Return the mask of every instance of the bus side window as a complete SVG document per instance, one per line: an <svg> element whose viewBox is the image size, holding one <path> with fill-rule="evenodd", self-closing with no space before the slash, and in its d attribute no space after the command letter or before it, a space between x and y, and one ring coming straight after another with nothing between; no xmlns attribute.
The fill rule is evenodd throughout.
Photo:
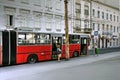
<svg viewBox="0 0 120 80"><path fill-rule="evenodd" d="M51 42L50 38L51 40L50 34L46 34L42 33L41 34L37 34L37 36L35 40L36 40L36 44L50 44Z"/></svg>
<svg viewBox="0 0 120 80"><path fill-rule="evenodd" d="M35 34L31 33L30 33L26 35L26 43L31 44L35 44L35 37L34 39Z"/></svg>
<svg viewBox="0 0 120 80"><path fill-rule="evenodd" d="M19 33L18 36L18 44L21 45L28 45L35 44L35 36L34 38L35 34L31 33Z"/></svg>
<svg viewBox="0 0 120 80"><path fill-rule="evenodd" d="M71 44L78 43L79 45L79 35L70 35L69 38L69 43Z"/></svg>
<svg viewBox="0 0 120 80"><path fill-rule="evenodd" d="M19 33L18 36L18 43L19 45L23 45L25 42L25 34L23 34Z"/></svg>
<svg viewBox="0 0 120 80"><path fill-rule="evenodd" d="M50 34L46 34L45 43L50 44L51 43L51 39Z"/></svg>

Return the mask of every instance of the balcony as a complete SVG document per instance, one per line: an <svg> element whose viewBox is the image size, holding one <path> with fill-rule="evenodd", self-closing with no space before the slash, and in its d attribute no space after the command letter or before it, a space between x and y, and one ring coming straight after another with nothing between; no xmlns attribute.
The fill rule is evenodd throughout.
<svg viewBox="0 0 120 80"><path fill-rule="evenodd" d="M81 33L82 29L79 27L74 27L73 29L74 31L72 32L77 33Z"/></svg>
<svg viewBox="0 0 120 80"><path fill-rule="evenodd" d="M102 31L102 35L108 35L112 36L113 32L111 31Z"/></svg>
<svg viewBox="0 0 120 80"><path fill-rule="evenodd" d="M84 33L86 33L90 34L92 32L92 28L84 28Z"/></svg>
<svg viewBox="0 0 120 80"><path fill-rule="evenodd" d="M86 28L74 27L74 33L86 33L90 34L92 30L92 28Z"/></svg>

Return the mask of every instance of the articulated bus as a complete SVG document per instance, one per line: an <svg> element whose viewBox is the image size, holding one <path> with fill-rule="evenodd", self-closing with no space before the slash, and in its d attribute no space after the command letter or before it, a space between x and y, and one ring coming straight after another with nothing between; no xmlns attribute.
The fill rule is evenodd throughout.
<svg viewBox="0 0 120 80"><path fill-rule="evenodd" d="M62 58L65 58L65 34L51 33L43 33L30 31L26 31L8 30L3 30L5 31L0 31L0 66L9 65L25 63L34 63L40 61L50 60L57 59L56 48L55 44L58 43L60 44L60 47L62 51ZM83 54L87 55L89 41L89 37L88 35L80 34L69 34L69 52L70 58L79 56Z"/></svg>

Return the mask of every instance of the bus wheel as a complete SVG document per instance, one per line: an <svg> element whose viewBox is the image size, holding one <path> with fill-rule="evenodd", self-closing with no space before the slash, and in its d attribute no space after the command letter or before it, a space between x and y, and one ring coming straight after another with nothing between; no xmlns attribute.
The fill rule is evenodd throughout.
<svg viewBox="0 0 120 80"><path fill-rule="evenodd" d="M36 55L30 55L27 60L28 63L33 63L37 62L38 59Z"/></svg>
<svg viewBox="0 0 120 80"><path fill-rule="evenodd" d="M79 54L76 50L73 54L73 57L78 57L79 55Z"/></svg>

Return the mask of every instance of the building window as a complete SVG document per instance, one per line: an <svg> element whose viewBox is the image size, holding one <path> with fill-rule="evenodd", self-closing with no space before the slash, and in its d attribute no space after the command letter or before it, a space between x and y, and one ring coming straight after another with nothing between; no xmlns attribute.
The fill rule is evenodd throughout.
<svg viewBox="0 0 120 80"><path fill-rule="evenodd" d="M46 18L46 22L45 20L46 24L46 28L47 30L51 30L52 26L52 21L53 15L51 14L45 14Z"/></svg>
<svg viewBox="0 0 120 80"><path fill-rule="evenodd" d="M110 14L110 19L112 22L112 14Z"/></svg>
<svg viewBox="0 0 120 80"><path fill-rule="evenodd" d="M119 40L117 39L116 44L118 47L119 43Z"/></svg>
<svg viewBox="0 0 120 80"><path fill-rule="evenodd" d="M119 31L119 27L117 27L117 33Z"/></svg>
<svg viewBox="0 0 120 80"><path fill-rule="evenodd" d="M10 1L14 2L16 0L7 0Z"/></svg>
<svg viewBox="0 0 120 80"><path fill-rule="evenodd" d="M21 27L28 27L29 23L29 17L30 11L29 10L25 10L21 9L20 12L20 23Z"/></svg>
<svg viewBox="0 0 120 80"><path fill-rule="evenodd" d="M6 15L7 25L8 26L13 26L13 15Z"/></svg>
<svg viewBox="0 0 120 80"><path fill-rule="evenodd" d="M10 27L8 28L13 27L14 27L14 16L16 12L15 9L16 8L4 7L5 15L5 23L6 27Z"/></svg>
<svg viewBox="0 0 120 80"><path fill-rule="evenodd" d="M38 12L34 12L34 27L38 29L42 27L41 26L42 20L41 22L42 13Z"/></svg>
<svg viewBox="0 0 120 80"><path fill-rule="evenodd" d="M116 20L116 16L114 14L114 22Z"/></svg>
<svg viewBox="0 0 120 80"><path fill-rule="evenodd" d="M98 11L98 18L100 18L100 11Z"/></svg>
<svg viewBox="0 0 120 80"><path fill-rule="evenodd" d="M110 31L112 31L112 26L111 24Z"/></svg>
<svg viewBox="0 0 120 80"><path fill-rule="evenodd" d="M52 10L52 5L53 1L51 0L46 0L46 7L48 10Z"/></svg>
<svg viewBox="0 0 120 80"><path fill-rule="evenodd" d="M104 19L104 12L102 12L102 19Z"/></svg>
<svg viewBox="0 0 120 80"><path fill-rule="evenodd" d="M78 3L76 3L76 13L81 13L81 5Z"/></svg>
<svg viewBox="0 0 120 80"><path fill-rule="evenodd" d="M56 0L57 7L56 5L56 10L61 10L61 1L59 0L57 2Z"/></svg>
<svg viewBox="0 0 120 80"><path fill-rule="evenodd" d="M98 24L98 31L100 31L100 24Z"/></svg>
<svg viewBox="0 0 120 80"><path fill-rule="evenodd" d="M119 16L117 16L117 22L119 22Z"/></svg>
<svg viewBox="0 0 120 80"><path fill-rule="evenodd" d="M106 13L106 20L108 20L108 13Z"/></svg>
<svg viewBox="0 0 120 80"><path fill-rule="evenodd" d="M95 9L93 9L93 16L95 16Z"/></svg>
<svg viewBox="0 0 120 80"><path fill-rule="evenodd" d="M115 31L115 25L114 27L114 33Z"/></svg>
<svg viewBox="0 0 120 80"><path fill-rule="evenodd" d="M62 16L55 16L56 22L55 21L56 25L56 30L61 30L61 28Z"/></svg>
<svg viewBox="0 0 120 80"><path fill-rule="evenodd" d="M85 15L89 15L89 6L87 6L85 5L84 13Z"/></svg>
<svg viewBox="0 0 120 80"><path fill-rule="evenodd" d="M21 3L25 4L29 4L29 0L21 0Z"/></svg>
<svg viewBox="0 0 120 80"><path fill-rule="evenodd" d="M84 21L84 27L87 28L88 28L89 24L89 22L88 21Z"/></svg>
<svg viewBox="0 0 120 80"><path fill-rule="evenodd" d="M57 7L56 5L56 10L60 10L61 12L61 8L62 2L61 4L62 1L61 0L57 0L56 3Z"/></svg>
<svg viewBox="0 0 120 80"><path fill-rule="evenodd" d="M105 29L105 25L103 23L102 25L102 29L104 32Z"/></svg>
<svg viewBox="0 0 120 80"><path fill-rule="evenodd" d="M93 30L95 30L95 23L93 23Z"/></svg>
<svg viewBox="0 0 120 80"><path fill-rule="evenodd" d="M43 0L34 0L33 3L34 1L34 6L41 7L42 5Z"/></svg>
<svg viewBox="0 0 120 80"><path fill-rule="evenodd" d="M106 32L107 31L109 31L109 25L107 24Z"/></svg>
<svg viewBox="0 0 120 80"><path fill-rule="evenodd" d="M75 20L75 24L76 28L81 28L81 23L80 22L82 21L78 20Z"/></svg>
<svg viewBox="0 0 120 80"><path fill-rule="evenodd" d="M110 46L112 46L112 42L110 42Z"/></svg>
<svg viewBox="0 0 120 80"><path fill-rule="evenodd" d="M82 6L78 3L76 3L76 19L80 19L81 7Z"/></svg>

